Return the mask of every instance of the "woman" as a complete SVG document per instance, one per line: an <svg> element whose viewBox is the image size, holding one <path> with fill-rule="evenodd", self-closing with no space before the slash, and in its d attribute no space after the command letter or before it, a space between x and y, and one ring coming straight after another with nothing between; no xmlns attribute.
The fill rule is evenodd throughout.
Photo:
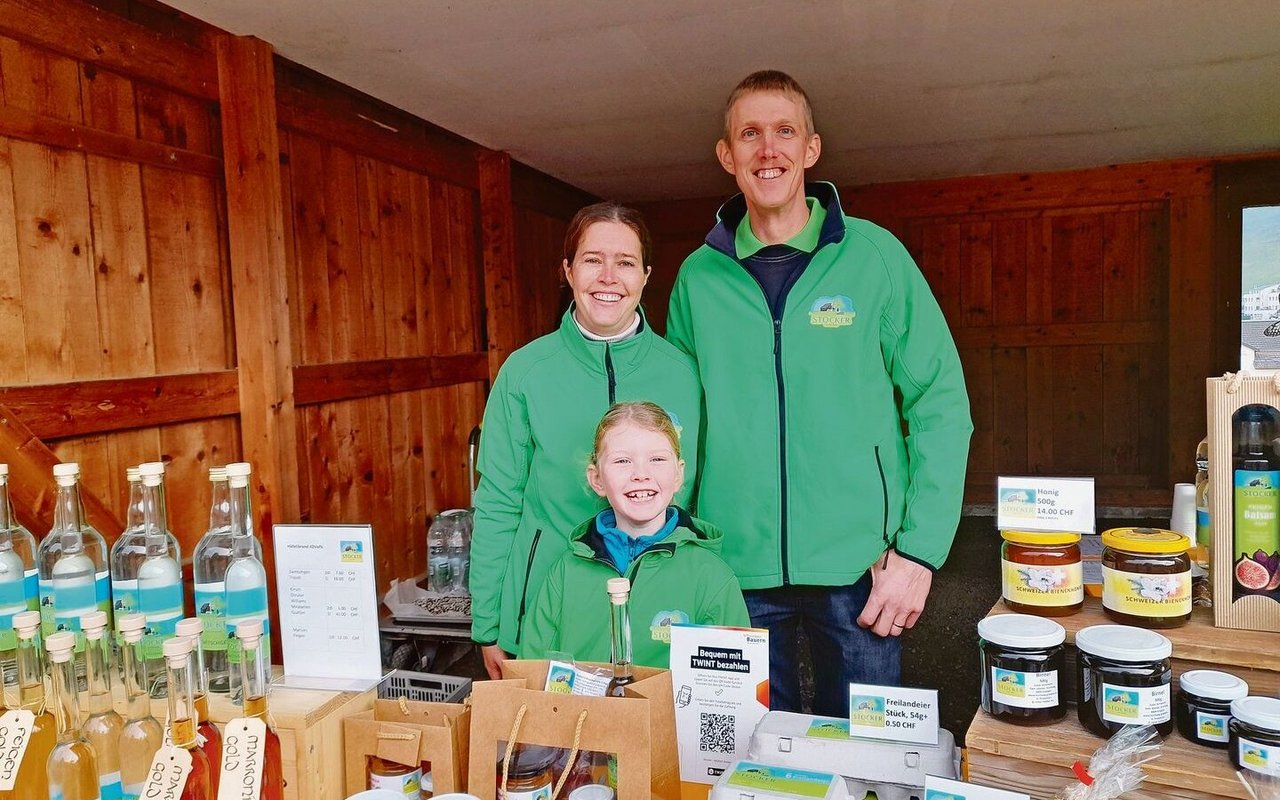
<svg viewBox="0 0 1280 800"><path fill-rule="evenodd" d="M638 306L649 272L650 238L637 211L609 202L580 209L568 226L562 268L574 300L557 330L512 353L500 371L486 404L481 442L470 572L473 639L481 645L487 672L500 678L499 662L519 650L524 616L536 597L548 569L568 548L568 535L578 524L602 510L604 504L582 477L591 456L595 425L614 402L648 400L659 405L675 420L690 467L684 486L693 487L699 437L701 392L694 362L651 330ZM677 504L686 507L691 491L686 487L676 497Z"/></svg>

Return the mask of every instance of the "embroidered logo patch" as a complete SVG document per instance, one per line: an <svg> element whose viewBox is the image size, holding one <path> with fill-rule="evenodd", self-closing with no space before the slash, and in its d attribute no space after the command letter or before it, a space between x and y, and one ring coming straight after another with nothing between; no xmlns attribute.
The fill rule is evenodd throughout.
<svg viewBox="0 0 1280 800"><path fill-rule="evenodd" d="M851 298L845 295L819 296L812 305L809 314L811 325L832 329L852 325L856 315Z"/></svg>
<svg viewBox="0 0 1280 800"><path fill-rule="evenodd" d="M670 644L670 636L671 626L677 624L687 624L690 620L689 614L679 610L658 611L651 621L650 630L652 640Z"/></svg>

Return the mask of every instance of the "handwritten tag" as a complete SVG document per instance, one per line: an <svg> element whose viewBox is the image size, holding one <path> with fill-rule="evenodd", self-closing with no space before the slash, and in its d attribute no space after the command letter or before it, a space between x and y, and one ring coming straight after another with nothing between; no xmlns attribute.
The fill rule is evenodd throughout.
<svg viewBox="0 0 1280 800"><path fill-rule="evenodd" d="M223 731L221 768L217 800L257 800L261 797L266 749L266 725L264 721L255 717L234 719L227 723Z"/></svg>
<svg viewBox="0 0 1280 800"><path fill-rule="evenodd" d="M179 800L192 770L192 754L186 749L170 745L159 748L154 757L141 792L140 796L160 800Z"/></svg>
<svg viewBox="0 0 1280 800"><path fill-rule="evenodd" d="M26 751L34 727L35 717L33 711L23 709L6 711L0 718L0 791L14 790L19 768Z"/></svg>

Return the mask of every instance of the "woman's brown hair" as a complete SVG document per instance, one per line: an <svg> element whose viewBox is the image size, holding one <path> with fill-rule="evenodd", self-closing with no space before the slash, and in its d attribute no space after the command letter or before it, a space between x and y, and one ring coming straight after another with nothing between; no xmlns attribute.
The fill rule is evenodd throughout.
<svg viewBox="0 0 1280 800"><path fill-rule="evenodd" d="M625 225L634 231L640 240L642 265L647 269L651 263L652 245L650 234L641 214L634 209L612 202L601 202L581 208L571 220L566 233L563 259L572 265L582 238L589 227L598 222L617 222Z"/></svg>

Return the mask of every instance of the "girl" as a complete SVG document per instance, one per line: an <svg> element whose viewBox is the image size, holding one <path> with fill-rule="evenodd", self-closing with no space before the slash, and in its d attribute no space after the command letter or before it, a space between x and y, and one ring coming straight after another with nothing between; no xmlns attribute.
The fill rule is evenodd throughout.
<svg viewBox="0 0 1280 800"><path fill-rule="evenodd" d="M723 534L711 524L693 518L670 502L683 484L684 470L678 433L670 417L653 402L620 403L610 408L596 429L594 452L586 471L589 484L611 506L579 526L571 536L571 550L553 564L529 614L520 651L521 658L543 658L552 652L565 653L580 661L609 662L611 641L609 603L605 587L608 578L622 576L631 579L632 654L636 664L665 668L669 666L670 625L680 623L746 626L751 625L736 576L718 556Z"/></svg>

